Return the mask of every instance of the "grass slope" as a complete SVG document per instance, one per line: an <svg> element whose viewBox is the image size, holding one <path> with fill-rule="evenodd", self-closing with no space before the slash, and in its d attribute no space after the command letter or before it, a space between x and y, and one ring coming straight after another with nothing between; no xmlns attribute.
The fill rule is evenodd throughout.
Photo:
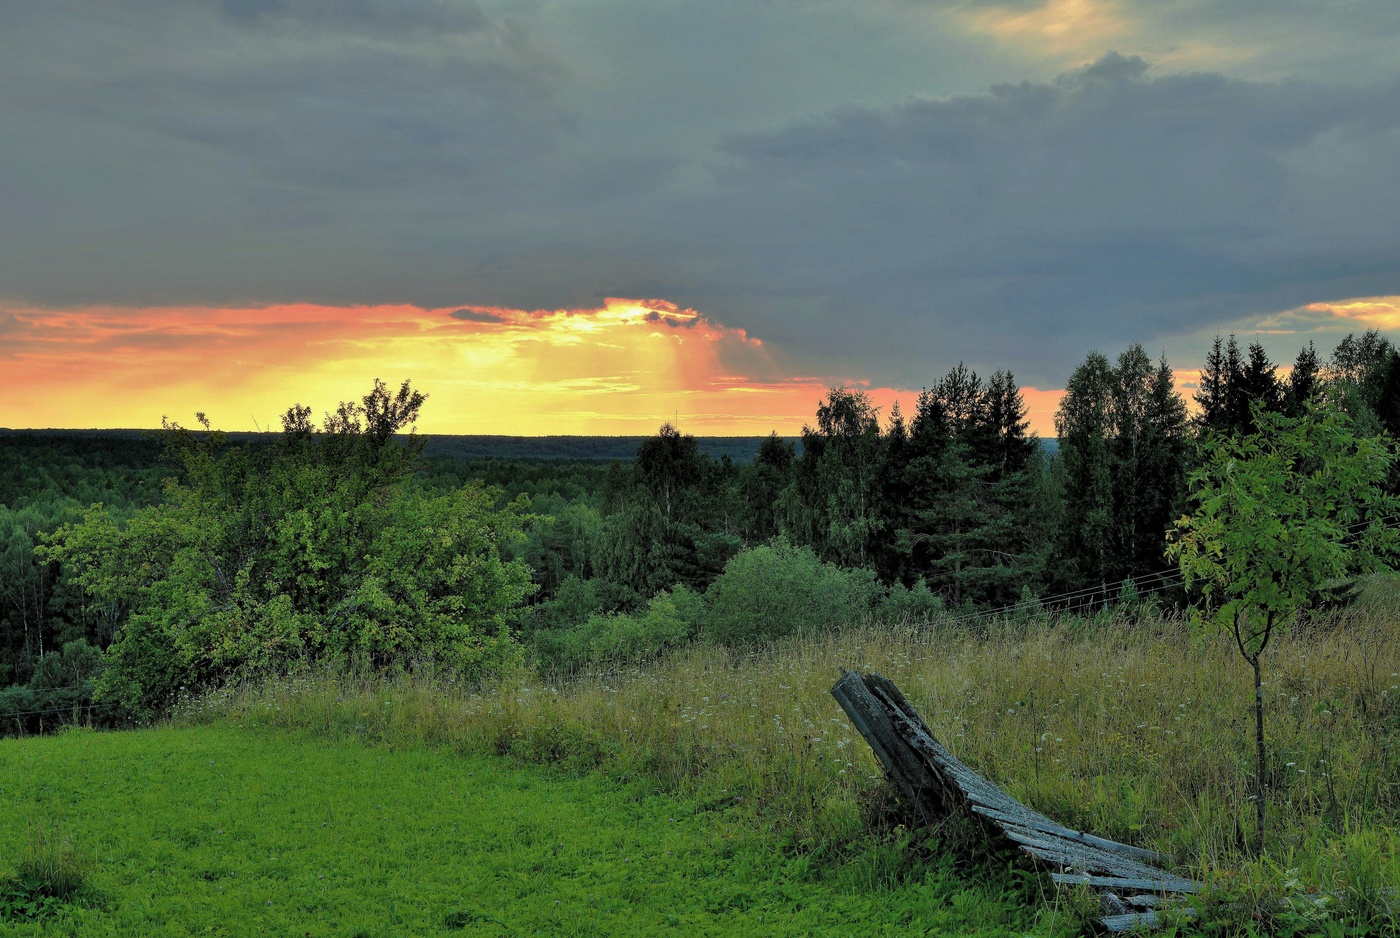
<svg viewBox="0 0 1400 938"><path fill-rule="evenodd" d="M121 733L70 732L56 737L0 741L0 876L8 875L39 823L88 857L91 868L85 893L47 918L0 920L5 935L282 935L315 936L472 934L619 935L740 935L1018 934L1034 927L1024 895L1011 886L961 884L949 869L931 870L920 882L873 889L816 880L803 859L782 855L730 809L698 810L696 804L651 794L639 785L620 785L599 772L578 778L426 745L390 750L359 742L252 733L222 724Z"/></svg>

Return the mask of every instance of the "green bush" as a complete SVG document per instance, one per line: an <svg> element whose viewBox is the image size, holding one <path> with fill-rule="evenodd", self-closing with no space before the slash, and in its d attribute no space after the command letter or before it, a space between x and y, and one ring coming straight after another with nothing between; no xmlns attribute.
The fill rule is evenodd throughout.
<svg viewBox="0 0 1400 938"><path fill-rule="evenodd" d="M634 661L649 658L689 640L696 634L704 613L703 597L679 583L670 592L662 591L652 598L643 613L591 614L582 622L568 629L541 634L537 645L544 663L565 669L606 661Z"/></svg>
<svg viewBox="0 0 1400 938"><path fill-rule="evenodd" d="M634 611L643 607L644 599L626 585L601 578L584 578L570 573L562 582L552 598L522 609L519 618L520 634L525 637L548 632L560 633L583 624L592 615Z"/></svg>
<svg viewBox="0 0 1400 938"><path fill-rule="evenodd" d="M809 547L795 547L780 537L765 545L747 550L730 559L722 574L707 591L709 609L704 631L707 638L725 645L747 644L793 635L826 631L855 621L868 614L883 592L874 572L868 569L844 569L821 561Z"/></svg>
<svg viewBox="0 0 1400 938"><path fill-rule="evenodd" d="M51 652L40 659L30 680L30 687L39 690L73 687L91 681L100 674L104 667L102 652L97 648L91 646L83 639L64 643L61 652Z"/></svg>
<svg viewBox="0 0 1400 938"><path fill-rule="evenodd" d="M921 576L911 589L896 581L890 588L889 593L879 604L880 617L891 622L909 622L924 623L947 610L942 598L931 591Z"/></svg>

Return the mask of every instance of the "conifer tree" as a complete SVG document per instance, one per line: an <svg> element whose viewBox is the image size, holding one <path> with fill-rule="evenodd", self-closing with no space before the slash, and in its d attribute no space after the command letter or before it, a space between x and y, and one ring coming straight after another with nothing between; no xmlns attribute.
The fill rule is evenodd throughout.
<svg viewBox="0 0 1400 938"><path fill-rule="evenodd" d="M1041 503L1029 497L1040 465L1031 461L1039 443L1026 435L1025 405L1010 373L998 372L988 385L961 363L921 396L907 440L906 496L898 520L897 543L905 561L906 579L922 578L956 605L966 601L1006 603L1016 598L1023 586L1039 587L1043 568L1043 539L1035 537L1044 527L1034 520Z"/></svg>
<svg viewBox="0 0 1400 938"><path fill-rule="evenodd" d="M1319 388L1320 362L1314 345L1310 340L1308 345L1300 350L1289 376L1285 399L1284 413L1291 418L1296 418L1302 414L1307 404L1313 400Z"/></svg>

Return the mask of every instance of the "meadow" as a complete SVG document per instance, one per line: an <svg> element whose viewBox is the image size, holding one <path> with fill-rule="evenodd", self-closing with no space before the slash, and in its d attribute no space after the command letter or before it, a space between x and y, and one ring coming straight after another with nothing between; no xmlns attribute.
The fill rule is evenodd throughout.
<svg viewBox="0 0 1400 938"><path fill-rule="evenodd" d="M1400 808L1400 646L1393 580L1376 581L1355 605L1297 626L1268 655L1267 688L1272 794L1263 855L1252 854L1250 673L1227 642L1146 608L1120 608L1091 619L1028 615L1017 619L864 624L742 651L699 643L652 661L556 678L524 672L489 685L461 684L422 672L391 677L307 672L186 700L170 723L120 734L83 731L0 743L0 877L36 851L36 835L70 850L87 877L73 900L5 920L6 934L307 934L317 935L476 934L1077 934L1093 910L959 825L909 831L867 748L827 693L841 666L882 672L898 683L949 747L1019 798L1072 826L1167 852L1177 868L1209 884L1203 920L1173 926L1184 934L1395 934L1400 861L1394 827Z"/></svg>
<svg viewBox="0 0 1400 938"><path fill-rule="evenodd" d="M110 733L75 730L52 737L0 742L0 855L19 864L49 856L84 882L67 901L24 901L13 884L0 893L0 933L7 935L296 935L329 936L450 935L766 935L1023 934L1035 921L1023 884L1006 876L984 884L962 881L951 868L931 868L915 880L867 885L813 876L805 859L775 849L740 810L657 794L645 784L623 784L603 773L571 775L439 747L366 745L361 741L251 732L225 724Z"/></svg>
<svg viewBox="0 0 1400 938"><path fill-rule="evenodd" d="M908 831L868 749L827 693L841 666L878 671L896 681L945 744L1013 795L1069 825L1167 853L1178 870L1208 883L1206 919L1225 934L1395 934L1400 863L1395 824L1400 812L1400 615L1392 579L1381 579L1348 609L1315 616L1287 633L1267 655L1266 692L1271 787L1264 853L1253 850L1251 676L1229 641L1148 609L1121 608L1093 618L1025 617L992 621L868 622L831 635L797 638L746 651L699 644L654 662L555 679L523 678L480 688L406 675L392 681L315 674L228 690L186 705L179 719L330 739L359 739L396 749L445 748L586 773L601 771L622 784L640 784L691 804L736 811L759 837L818 874L868 890L906 885L940 864L955 863L963 875L993 876L1010 858L986 854L964 828ZM1072 917L1074 902L1037 883L1030 898L1053 913L1036 928L1054 931L1056 909Z"/></svg>

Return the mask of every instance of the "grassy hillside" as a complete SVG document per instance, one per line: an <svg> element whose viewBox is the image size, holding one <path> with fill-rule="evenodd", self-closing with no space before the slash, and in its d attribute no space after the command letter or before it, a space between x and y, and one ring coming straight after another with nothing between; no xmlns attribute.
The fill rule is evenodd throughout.
<svg viewBox="0 0 1400 938"><path fill-rule="evenodd" d="M117 733L70 732L56 737L0 741L0 877L31 858L39 836L52 848L65 844L87 881L70 902L48 902L31 918L12 884L0 899L0 933L7 935L296 935L300 936L495 935L795 935L1020 934L1034 926L1032 908L1016 880L1002 876L982 885L964 882L947 866L903 882L818 878L806 858L781 851L732 806L656 795L646 785L621 783L601 773L570 776L419 744L390 750L353 740L255 734L226 724Z"/></svg>

